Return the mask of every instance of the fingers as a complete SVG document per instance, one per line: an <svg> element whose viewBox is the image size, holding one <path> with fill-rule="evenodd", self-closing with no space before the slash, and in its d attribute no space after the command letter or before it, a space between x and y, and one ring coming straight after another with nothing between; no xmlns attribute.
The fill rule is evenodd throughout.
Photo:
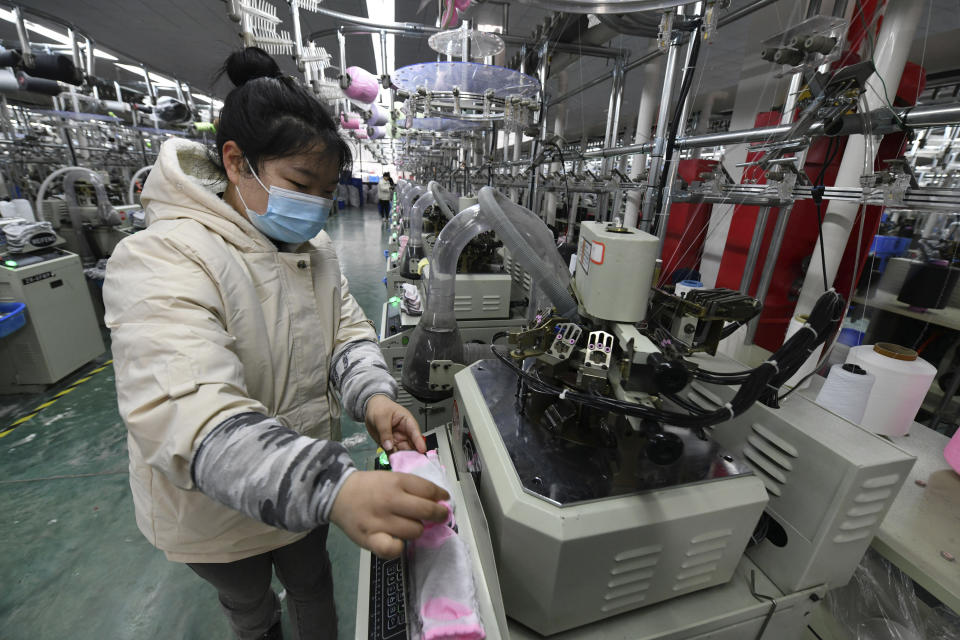
<svg viewBox="0 0 960 640"><path fill-rule="evenodd" d="M405 540L413 540L419 538L423 532L424 526L419 520L413 520L403 517L394 515L385 519L383 525L383 529L392 536L398 538Z"/></svg>
<svg viewBox="0 0 960 640"><path fill-rule="evenodd" d="M449 500L450 496L444 489L420 477L404 473L397 473L400 483L400 487L409 494L435 502L445 500Z"/></svg>
<svg viewBox="0 0 960 640"><path fill-rule="evenodd" d="M435 501L418 497L411 494L403 494L400 498L396 499L391 506L394 515L419 521L445 522L448 517L448 512L447 507Z"/></svg>
<svg viewBox="0 0 960 640"><path fill-rule="evenodd" d="M385 559L390 559L398 557L403 552L403 542L384 532L377 532L369 535L366 540L366 547L373 553L379 557Z"/></svg>
<svg viewBox="0 0 960 640"><path fill-rule="evenodd" d="M392 452L395 446L393 439L391 420L389 416L379 415L375 417L375 427L379 438L379 442L382 448L388 453Z"/></svg>
<svg viewBox="0 0 960 640"><path fill-rule="evenodd" d="M405 436L407 447L414 448L421 453L426 453L426 443L421 433L417 422L410 413L405 410L395 414L394 427L394 431Z"/></svg>

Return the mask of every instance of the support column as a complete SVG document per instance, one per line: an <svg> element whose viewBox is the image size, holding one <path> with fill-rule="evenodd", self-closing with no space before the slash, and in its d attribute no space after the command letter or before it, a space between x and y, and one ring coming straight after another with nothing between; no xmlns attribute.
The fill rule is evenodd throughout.
<svg viewBox="0 0 960 640"><path fill-rule="evenodd" d="M634 140L634 144L644 144L650 142L653 124L661 89L660 79L664 72L664 60L663 56L659 56L644 67L644 78L638 113ZM642 190L628 190L626 197L624 226L628 228L635 228L638 221ZM646 166L647 154L635 154L631 159L629 177L635 181L643 172Z"/></svg>
<svg viewBox="0 0 960 640"><path fill-rule="evenodd" d="M880 108L894 100L908 55L925 3L908 0L888 0L880 32L875 41L874 61L877 71L868 81L865 99L868 111ZM823 246L825 253L827 283L833 284L860 205L856 202L831 201L824 215L823 228ZM872 173L874 159L879 141L868 147L865 135L849 136L835 184L839 187L860 189L859 180L867 165ZM821 244L817 241L794 314L808 313L823 292L824 271L820 259ZM891 93L883 100L884 84Z"/></svg>

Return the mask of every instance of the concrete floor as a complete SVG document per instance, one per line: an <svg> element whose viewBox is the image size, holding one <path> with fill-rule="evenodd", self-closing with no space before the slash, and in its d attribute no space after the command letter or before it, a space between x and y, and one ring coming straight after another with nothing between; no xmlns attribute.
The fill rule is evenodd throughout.
<svg viewBox="0 0 960 640"><path fill-rule="evenodd" d="M144 539L136 527L127 479L126 431L117 413L113 369L108 366L0 439L0 640L83 640L166 639L227 640L232 637L214 590L183 565L170 562ZM383 252L387 238L374 205L361 210L349 208L331 218L327 229L335 244L352 292L377 327L385 297ZM359 550L337 529L332 528L328 546L333 565L341 638L353 638ZM43 395L0 397L0 434L17 420L101 366L110 356L106 355ZM365 466L376 448L361 425L344 418L342 434L359 466Z"/></svg>

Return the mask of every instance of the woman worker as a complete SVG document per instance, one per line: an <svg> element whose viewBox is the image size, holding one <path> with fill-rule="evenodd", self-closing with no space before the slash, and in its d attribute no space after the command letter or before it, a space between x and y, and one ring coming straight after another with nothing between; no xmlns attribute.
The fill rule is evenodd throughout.
<svg viewBox="0 0 960 640"><path fill-rule="evenodd" d="M410 474L356 471L339 437L340 402L354 419L363 419L371 436L385 449L426 449L414 417L394 401L397 388L380 355L374 329L350 294L329 237L322 231L341 169L350 163L350 152L321 103L281 73L272 57L251 47L231 55L223 67L234 85L221 110L214 155L197 143L172 138L164 144L142 195L150 226L120 244L110 261L104 289L107 322L112 334L119 408L129 433L130 478L138 526L151 543L213 585L238 639L281 638L279 600L270 586L273 568L286 589L293 638L334 638L337 630L330 563L324 546L330 521L340 527L353 541L381 556L398 556L404 540L418 537L424 520L445 520L444 490Z"/></svg>
<svg viewBox="0 0 960 640"><path fill-rule="evenodd" d="M378 208L382 221L388 221L391 208L391 199L394 187L394 182L389 172L385 172L379 181L377 190L378 196Z"/></svg>

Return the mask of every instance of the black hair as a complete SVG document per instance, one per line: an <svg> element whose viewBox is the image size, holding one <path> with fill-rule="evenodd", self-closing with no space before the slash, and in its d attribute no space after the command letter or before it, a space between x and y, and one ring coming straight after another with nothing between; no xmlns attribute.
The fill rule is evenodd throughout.
<svg viewBox="0 0 960 640"><path fill-rule="evenodd" d="M264 160L292 155L305 151L321 143L327 152L337 155L339 172L349 168L352 162L352 151L338 133L336 123L324 106L309 90L301 86L291 77L283 74L273 58L259 47L248 47L230 54L216 77L226 74L235 86L226 97L216 128L216 162L223 169L223 145L232 140L238 145L251 165L259 171Z"/></svg>

